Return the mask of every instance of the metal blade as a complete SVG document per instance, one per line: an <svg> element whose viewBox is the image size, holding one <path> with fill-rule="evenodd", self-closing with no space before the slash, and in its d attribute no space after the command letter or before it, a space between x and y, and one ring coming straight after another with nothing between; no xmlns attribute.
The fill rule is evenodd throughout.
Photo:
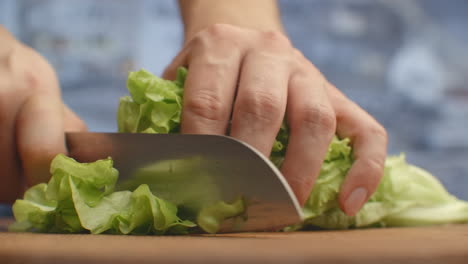
<svg viewBox="0 0 468 264"><path fill-rule="evenodd" d="M272 230L300 222L302 218L302 213L299 205L292 191L283 176L273 164L255 149L246 144L227 136L202 135L162 134L93 133L66 133L66 140L70 156L81 162L91 162L112 156L115 168L120 171L118 184L124 185L136 177L140 181L145 178L150 182L159 177L152 189L153 193L157 196L178 204L195 204L192 208L201 208L211 205L214 198L227 202L231 202L241 197L247 204L246 221L228 223L223 224L221 232L230 232ZM185 193L168 193L165 189L174 190L174 188ZM184 196L185 201L181 201L179 196ZM173 187L167 188L171 183ZM190 197L186 197L188 192Z"/></svg>

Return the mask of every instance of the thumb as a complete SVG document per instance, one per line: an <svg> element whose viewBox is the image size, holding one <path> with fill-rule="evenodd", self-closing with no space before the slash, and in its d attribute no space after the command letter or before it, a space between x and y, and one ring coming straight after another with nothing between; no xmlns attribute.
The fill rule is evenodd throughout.
<svg viewBox="0 0 468 264"><path fill-rule="evenodd" d="M37 94L28 98L18 114L16 122L16 137L19 155L22 163L23 174L26 178L26 183L30 186L42 182L46 182L50 176L49 169L51 160L59 153L66 153L64 137L64 108L59 94Z"/></svg>

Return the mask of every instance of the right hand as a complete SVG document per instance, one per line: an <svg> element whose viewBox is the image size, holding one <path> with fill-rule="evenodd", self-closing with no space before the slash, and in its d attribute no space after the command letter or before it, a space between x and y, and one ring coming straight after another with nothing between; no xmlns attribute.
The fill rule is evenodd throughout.
<svg viewBox="0 0 468 264"><path fill-rule="evenodd" d="M21 195L27 187L40 182L48 181L50 161L59 153L66 153L64 131L81 131L86 130L85 123L63 103L57 78L53 69L47 61L35 51L16 40L5 28L0 25L0 203L11 203Z"/></svg>
<svg viewBox="0 0 468 264"><path fill-rule="evenodd" d="M341 186L339 200L340 206L347 215L355 215L376 189L383 174L387 143L386 131L379 123L327 80L314 65L297 50L283 33L278 31L264 31L223 24L214 24L187 38L187 43L166 71L165 77L173 79L178 66L187 66L189 70L184 87L184 104L182 113L181 132L193 134L225 134L230 126L229 135L250 144L268 157L282 122L285 118L289 127L290 138L281 170L300 203L305 203L318 176L330 143L335 134L342 138L349 138L353 147L353 164Z"/></svg>

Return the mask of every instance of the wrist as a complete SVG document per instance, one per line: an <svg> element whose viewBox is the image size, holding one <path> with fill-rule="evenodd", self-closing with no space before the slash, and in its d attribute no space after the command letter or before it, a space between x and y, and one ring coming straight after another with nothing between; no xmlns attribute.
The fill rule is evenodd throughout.
<svg viewBox="0 0 468 264"><path fill-rule="evenodd" d="M284 32L281 22L278 8L275 0L257 0L253 1L247 0L179 0L180 9L184 24L184 30L185 42L189 41L192 37L202 30L215 24L228 24L240 27L261 30L271 30Z"/></svg>

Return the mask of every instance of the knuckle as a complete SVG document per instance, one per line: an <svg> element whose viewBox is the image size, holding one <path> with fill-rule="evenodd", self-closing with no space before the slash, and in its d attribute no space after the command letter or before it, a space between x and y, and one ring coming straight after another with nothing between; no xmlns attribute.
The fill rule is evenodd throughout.
<svg viewBox="0 0 468 264"><path fill-rule="evenodd" d="M295 63L296 69L297 69L297 73L299 77L312 76L326 80L326 79L323 75L318 69L301 51L297 49L293 49L291 58L292 57Z"/></svg>
<svg viewBox="0 0 468 264"><path fill-rule="evenodd" d="M8 55L1 59L1 66L3 70L0 74L0 80L1 89L6 88L5 84L8 84L10 90L15 90L15 93L25 93L29 94L41 90L49 91L58 88L58 82L56 74L51 65L42 56L32 49L24 45L16 45Z"/></svg>
<svg viewBox="0 0 468 264"><path fill-rule="evenodd" d="M197 62L197 67L204 70L209 73L218 77L222 77L224 76L232 69L232 65L233 57L227 56L223 57L219 56L216 54L210 53L212 54L206 54L204 57L202 62ZM211 85L209 86L214 86L215 84Z"/></svg>
<svg viewBox="0 0 468 264"><path fill-rule="evenodd" d="M388 140L388 135L386 129L380 124L378 123L370 129L370 133L375 137L378 137L381 138L386 144Z"/></svg>
<svg viewBox="0 0 468 264"><path fill-rule="evenodd" d="M241 42L237 36L237 31L234 26L223 24L214 24L201 31L192 39L190 44L194 47L197 52L206 53L213 53L221 47L225 50L230 50L234 51L241 48ZM221 55L225 56L230 55L225 52Z"/></svg>
<svg viewBox="0 0 468 264"><path fill-rule="evenodd" d="M13 60L15 53L15 48L13 47L9 47L11 48L3 48L3 49L0 54L0 65L2 69L2 72L6 72L5 71L8 73L12 71L13 65Z"/></svg>
<svg viewBox="0 0 468 264"><path fill-rule="evenodd" d="M241 103L239 110L242 114L252 118L252 119L260 121L267 124L272 123L277 121L281 118L282 114L281 103L281 99L277 96L271 93L267 92L260 92L258 91L245 98Z"/></svg>
<svg viewBox="0 0 468 264"><path fill-rule="evenodd" d="M292 52L292 56L296 64L296 67L300 70L297 72L302 72L302 75L307 74L309 74L309 72L314 72L315 70L313 64L307 60L307 59L301 51L295 48L294 48Z"/></svg>
<svg viewBox="0 0 468 264"><path fill-rule="evenodd" d="M262 33L264 39L269 43L271 43L282 46L290 46L291 44L290 40L285 36L282 32L274 30L269 30Z"/></svg>
<svg viewBox="0 0 468 264"><path fill-rule="evenodd" d="M39 72L27 69L24 73L24 86L28 89L32 91L35 91L40 90L41 87L44 87L44 81L43 77Z"/></svg>
<svg viewBox="0 0 468 264"><path fill-rule="evenodd" d="M377 181L378 182L383 175L384 168L385 164L385 157L375 156L371 157L369 157L369 158L362 161L363 162L362 164L364 171L369 172L365 175L368 175L368 179Z"/></svg>
<svg viewBox="0 0 468 264"><path fill-rule="evenodd" d="M220 121L225 115L225 111L221 99L219 95L210 90L202 90L198 92L197 96L192 97L186 99L184 109L189 112L201 118L214 121Z"/></svg>
<svg viewBox="0 0 468 264"><path fill-rule="evenodd" d="M227 24L217 23L212 25L211 25L205 29L202 33L202 35L206 35L217 39L226 39L232 37L235 31L233 26Z"/></svg>
<svg viewBox="0 0 468 264"><path fill-rule="evenodd" d="M276 54L282 54L285 56L289 57L294 58L292 45L290 41L285 35L280 32L276 31L267 31L262 33L261 33L260 37L261 39L260 43L261 43L262 48L267 51L273 52Z"/></svg>
<svg viewBox="0 0 468 264"><path fill-rule="evenodd" d="M293 54L297 59L301 60L301 61L305 59L305 58L304 54L299 50L300 49L294 48L292 52L293 52Z"/></svg>
<svg viewBox="0 0 468 264"><path fill-rule="evenodd" d="M7 92L8 90L12 90L16 88L15 86L17 86L15 82L16 77L15 64L16 54L16 50L17 49L13 48L4 54L0 54L0 92Z"/></svg>
<svg viewBox="0 0 468 264"><path fill-rule="evenodd" d="M191 45L197 49L202 49L208 46L209 48L210 44L209 38L208 38L206 33L204 32L200 32L190 41L190 45Z"/></svg>
<svg viewBox="0 0 468 264"><path fill-rule="evenodd" d="M39 54L31 50L33 53L35 63L29 68L27 72L27 76L28 84L33 85L37 89L47 90L50 91L53 89L57 89L59 86L57 75L55 71L52 66L48 62L48 61ZM30 87L27 88L30 89Z"/></svg>
<svg viewBox="0 0 468 264"><path fill-rule="evenodd" d="M298 114L299 122L303 127L311 129L317 129L317 127L323 130L329 134L334 134L336 129L336 117L334 112L329 106L322 104L315 104L313 105L309 105L301 109Z"/></svg>
<svg viewBox="0 0 468 264"><path fill-rule="evenodd" d="M367 137L375 139L381 142L382 142L382 144L386 146L388 142L388 135L386 130L381 124L376 121L374 121L362 130L363 132L359 135L362 137Z"/></svg>

